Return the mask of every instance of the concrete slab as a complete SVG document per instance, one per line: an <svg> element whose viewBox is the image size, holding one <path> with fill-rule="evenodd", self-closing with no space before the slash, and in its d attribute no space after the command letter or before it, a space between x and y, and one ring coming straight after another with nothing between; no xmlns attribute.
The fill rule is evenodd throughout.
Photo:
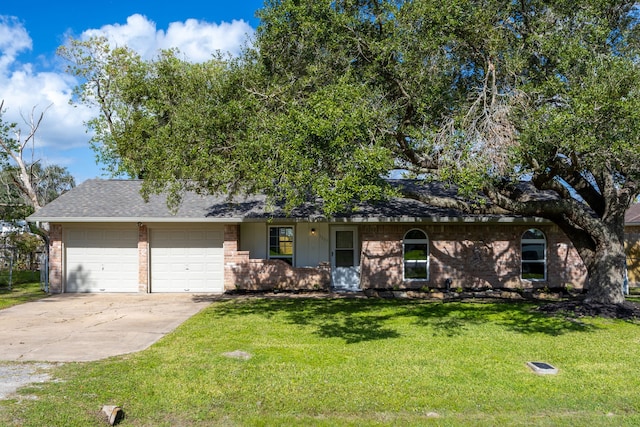
<svg viewBox="0 0 640 427"><path fill-rule="evenodd" d="M0 310L0 361L77 362L98 360L113 356L144 350L192 316L210 304L213 299L191 294L62 294Z"/></svg>

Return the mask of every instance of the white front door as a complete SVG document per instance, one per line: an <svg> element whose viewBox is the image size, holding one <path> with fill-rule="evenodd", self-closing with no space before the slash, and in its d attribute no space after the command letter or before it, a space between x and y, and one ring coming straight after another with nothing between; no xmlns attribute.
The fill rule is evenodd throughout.
<svg viewBox="0 0 640 427"><path fill-rule="evenodd" d="M359 257L357 227L339 226L341 227L332 227L331 238L332 236L331 249L332 281L332 286L335 290L342 291L355 291L359 290L360 276Z"/></svg>

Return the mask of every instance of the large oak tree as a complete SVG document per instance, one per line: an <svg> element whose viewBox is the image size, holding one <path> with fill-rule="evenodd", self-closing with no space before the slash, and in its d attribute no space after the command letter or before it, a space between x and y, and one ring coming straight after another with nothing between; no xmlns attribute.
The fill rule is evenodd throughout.
<svg viewBox="0 0 640 427"><path fill-rule="evenodd" d="M624 242L624 213L640 192L640 69L638 65L638 10L634 2L599 0L572 1L502 0L342 0L332 1L270 0L259 13L261 23L253 43L239 58L215 57L203 64L191 64L174 51L163 52L154 61L144 61L125 47L111 48L105 40L73 41L59 51L71 61L71 71L86 80L78 90L78 101L99 105L102 113L90 124L96 132L95 147L113 171L145 178L145 191L194 189L207 192L263 192L285 201L289 207L321 197L328 214L348 207L361 200L383 197L391 192L383 178L398 170L420 179L453 182L469 202L433 198L426 194L404 192L429 203L478 210L487 209L545 218L557 224L573 242L589 272L589 298L595 302L623 303L622 285L625 267Z"/></svg>

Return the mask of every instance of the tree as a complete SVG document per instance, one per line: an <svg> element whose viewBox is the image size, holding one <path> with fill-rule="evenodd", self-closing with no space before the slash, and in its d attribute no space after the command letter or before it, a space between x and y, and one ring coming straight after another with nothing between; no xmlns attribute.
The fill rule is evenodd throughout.
<svg viewBox="0 0 640 427"><path fill-rule="evenodd" d="M25 163L25 169L33 186L37 201L40 208L75 186L75 180L66 168L56 165L43 166L37 161L32 163ZM4 219L24 219L36 210L28 196L29 192L24 189L24 184L20 178L19 166L11 165L6 165L0 173L0 184L3 189L0 193L0 216Z"/></svg>
<svg viewBox="0 0 640 427"><path fill-rule="evenodd" d="M38 160L25 161L26 151L31 143L31 154L33 155L33 146L38 129L44 117L44 110L36 119L33 108L29 117L25 122L28 126L28 131L25 137L17 123L9 123L3 120L4 108L4 101L0 101L0 164L3 168L0 172L0 182L4 191L0 190L0 213L3 220L20 220L37 210L64 192L74 187L75 183L73 178L65 168L54 165L43 167ZM29 228L32 234L25 234L18 232L8 236L9 243L17 249L19 256L23 255L28 261L29 266L33 263L38 240L43 242L48 257L49 243L48 229L45 224L29 224Z"/></svg>
<svg viewBox="0 0 640 427"><path fill-rule="evenodd" d="M4 101L0 101L0 160L2 167L0 174L0 183L5 190L0 192L0 202L4 208L3 219L24 218L75 186L75 181L66 168L55 165L48 165L43 167L40 161L32 158L30 162L25 159L26 151L30 148L32 156L35 136L44 117L45 109L36 119L34 115L35 108L25 122L29 127L26 137L17 123L7 123L1 118L4 113Z"/></svg>
<svg viewBox="0 0 640 427"><path fill-rule="evenodd" d="M179 59L176 51L163 52L156 60L145 62L126 48L109 49L105 41L73 42L60 52L73 63L71 71L87 80L78 92L80 101L98 104L103 114L90 124L104 139L101 153L120 171L145 177L145 191L193 189L210 192L264 192L292 206L321 197L329 214L349 207L361 200L383 197L392 192L383 178L396 169L425 180L436 179L454 183L467 200L444 200L399 189L428 203L474 210L490 209L545 218L557 224L573 242L589 273L589 298L595 302L621 304L624 269L624 212L640 192L640 69L638 65L638 12L634 2L606 0L567 1L515 0L413 0L347 0L312 2L270 0L259 14L261 22L253 45L239 58L195 64Z"/></svg>

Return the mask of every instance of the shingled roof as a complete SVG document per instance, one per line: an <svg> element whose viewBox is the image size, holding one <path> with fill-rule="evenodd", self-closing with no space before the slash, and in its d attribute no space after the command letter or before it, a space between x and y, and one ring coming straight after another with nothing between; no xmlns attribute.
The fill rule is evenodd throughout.
<svg viewBox="0 0 640 427"><path fill-rule="evenodd" d="M640 204L633 204L627 211L625 215L625 224L630 225L640 225Z"/></svg>
<svg viewBox="0 0 640 427"><path fill-rule="evenodd" d="M268 220L318 221L326 219L318 206L309 204L296 209L288 214L279 206L267 206L265 195L256 195L236 198L232 200L225 196L201 195L191 192L186 193L176 212L169 211L165 195L152 195L146 203L140 193L142 181L136 180L110 180L92 179L85 182L46 205L27 219L32 222L237 222L263 221ZM332 221L371 222L407 222L422 221L443 222L506 221L527 220L518 216L482 215L469 215L456 210L437 208L409 198L395 198L384 202L359 205L354 212L333 216ZM421 188L433 194L451 196L455 194L450 188L434 183L427 186L420 184ZM402 185L410 185L409 181L403 181Z"/></svg>

